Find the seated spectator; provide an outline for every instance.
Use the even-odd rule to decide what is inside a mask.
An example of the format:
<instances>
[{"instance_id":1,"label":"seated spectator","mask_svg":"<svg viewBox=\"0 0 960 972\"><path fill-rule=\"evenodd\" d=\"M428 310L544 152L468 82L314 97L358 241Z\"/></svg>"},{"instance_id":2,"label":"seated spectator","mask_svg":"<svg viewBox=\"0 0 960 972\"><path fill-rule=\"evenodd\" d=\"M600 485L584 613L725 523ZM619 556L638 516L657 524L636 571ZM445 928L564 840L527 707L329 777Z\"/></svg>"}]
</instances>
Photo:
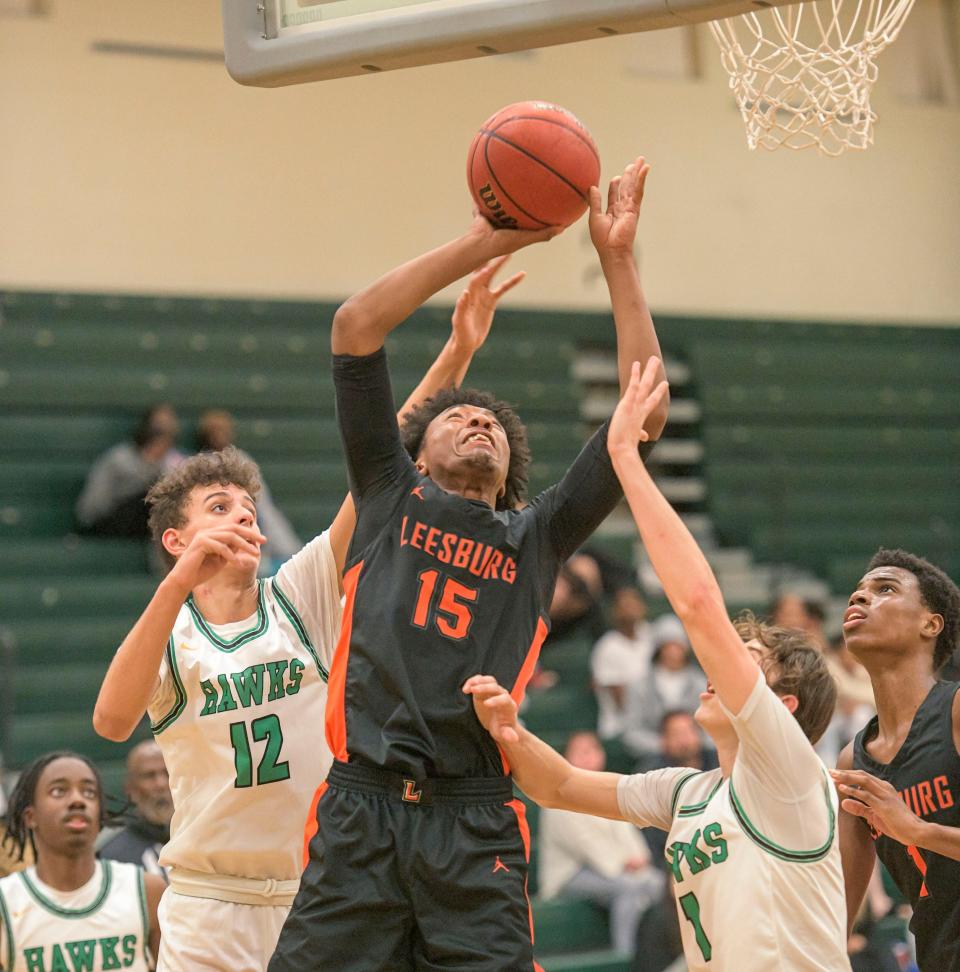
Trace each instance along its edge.
<instances>
[{"instance_id":1,"label":"seated spectator","mask_svg":"<svg viewBox=\"0 0 960 972\"><path fill-rule=\"evenodd\" d=\"M80 532L106 537L148 538L147 515L144 498L151 485L163 474L178 464L184 457L174 446L179 429L176 413L169 404L158 404L150 408L142 417L131 441L119 443L102 454L92 465L76 505L75 513Z\"/></svg>"},{"instance_id":2,"label":"seated spectator","mask_svg":"<svg viewBox=\"0 0 960 972\"><path fill-rule=\"evenodd\" d=\"M140 865L147 873L158 874L166 880L166 870L158 863L159 853L169 838L173 807L168 774L159 745L154 740L147 740L134 747L128 755L125 791L133 809L124 818L122 828L104 831L104 836L99 843L99 857Z\"/></svg>"},{"instance_id":3,"label":"seated spectator","mask_svg":"<svg viewBox=\"0 0 960 972\"><path fill-rule=\"evenodd\" d=\"M611 613L614 626L596 642L591 657L591 672L599 710L598 731L601 738L608 739L620 736L626 727L626 700L628 687L647 675L654 648L652 626L646 621L647 605L636 587L622 587L614 596Z\"/></svg>"},{"instance_id":4,"label":"seated spectator","mask_svg":"<svg viewBox=\"0 0 960 972\"><path fill-rule=\"evenodd\" d=\"M715 748L706 744L704 736L690 712L684 709L674 709L666 712L661 719L659 752L642 765L641 772L670 766L687 767L700 771L704 771L716 768L718 764Z\"/></svg>"},{"instance_id":5,"label":"seated spectator","mask_svg":"<svg viewBox=\"0 0 960 972\"><path fill-rule=\"evenodd\" d=\"M302 543L289 522L275 504L265 482L261 476L261 490L257 502L258 526L267 539L261 551L262 572L269 575L301 548ZM197 441L198 451L220 451L234 443L235 426L232 415L225 410L211 409L200 415L197 427ZM250 456L242 450L238 449L243 458L250 460Z\"/></svg>"},{"instance_id":6,"label":"seated spectator","mask_svg":"<svg viewBox=\"0 0 960 972\"><path fill-rule=\"evenodd\" d=\"M838 636L832 643L825 653L828 668L837 685L837 707L833 718L817 748L817 752L828 765L835 765L838 754L853 738L856 734L876 713L872 684L869 676L865 669L846 647L842 636Z\"/></svg>"},{"instance_id":7,"label":"seated spectator","mask_svg":"<svg viewBox=\"0 0 960 972\"><path fill-rule=\"evenodd\" d=\"M617 821L554 809L544 809L540 815L539 860L539 886L543 899L561 897L586 898L610 908L611 945L616 951L633 954L638 922L648 907L661 898L666 880L664 874L653 865L650 853L639 830L625 821ZM597 736L591 732L577 732L570 737L564 754L572 765L595 771L604 771L605 754Z\"/></svg>"},{"instance_id":8,"label":"seated spectator","mask_svg":"<svg viewBox=\"0 0 960 972\"><path fill-rule=\"evenodd\" d=\"M822 604L815 600L805 599L794 593L784 592L779 595L770 608L771 623L779 627L798 629L804 631L821 650L826 649L828 641L824 632L825 612Z\"/></svg>"},{"instance_id":9,"label":"seated spectator","mask_svg":"<svg viewBox=\"0 0 960 972\"><path fill-rule=\"evenodd\" d=\"M576 553L565 563L559 572L549 612L551 623L551 630L548 642L565 638L575 634L588 634L594 641L603 633L604 623L600 605L603 592L602 577L598 563L590 554Z\"/></svg>"},{"instance_id":10,"label":"seated spectator","mask_svg":"<svg viewBox=\"0 0 960 972\"><path fill-rule=\"evenodd\" d=\"M693 659L686 634L676 616L669 614L657 619L653 625L654 651L649 675L631 686L627 694L626 728L622 737L625 744L638 758L647 759L657 755L660 750L660 726L664 715L670 710L680 710L692 713L699 704L699 697L706 687L705 676Z\"/></svg>"}]
</instances>

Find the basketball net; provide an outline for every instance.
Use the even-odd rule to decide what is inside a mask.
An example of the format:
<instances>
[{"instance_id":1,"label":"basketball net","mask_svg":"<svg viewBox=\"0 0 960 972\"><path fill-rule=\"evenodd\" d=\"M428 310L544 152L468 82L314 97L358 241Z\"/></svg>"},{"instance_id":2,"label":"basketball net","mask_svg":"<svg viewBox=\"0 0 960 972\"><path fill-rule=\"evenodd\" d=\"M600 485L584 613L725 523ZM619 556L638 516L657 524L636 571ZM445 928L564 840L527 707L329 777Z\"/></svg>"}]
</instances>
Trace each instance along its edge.
<instances>
[{"instance_id":1,"label":"basketball net","mask_svg":"<svg viewBox=\"0 0 960 972\"><path fill-rule=\"evenodd\" d=\"M709 23L720 48L722 61L746 126L748 147L775 150L782 147L800 149L816 147L823 154L836 157L848 149L865 149L872 144L875 113L870 106L870 94L878 73L875 57L896 38L915 0L813 0L807 3L755 12Z\"/></svg>"}]
</instances>

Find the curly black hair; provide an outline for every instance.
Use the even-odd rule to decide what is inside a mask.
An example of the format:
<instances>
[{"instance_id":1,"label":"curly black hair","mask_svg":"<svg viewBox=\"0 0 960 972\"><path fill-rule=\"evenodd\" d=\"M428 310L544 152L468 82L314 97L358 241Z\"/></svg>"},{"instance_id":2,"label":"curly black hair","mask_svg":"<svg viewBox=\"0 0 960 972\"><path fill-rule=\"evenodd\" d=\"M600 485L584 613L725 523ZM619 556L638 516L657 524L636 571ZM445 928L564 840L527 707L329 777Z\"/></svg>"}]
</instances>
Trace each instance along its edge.
<instances>
[{"instance_id":1,"label":"curly black hair","mask_svg":"<svg viewBox=\"0 0 960 972\"><path fill-rule=\"evenodd\" d=\"M99 818L100 829L115 819L120 811L110 811L107 807L110 798L105 794L101 776L95 764L85 756L69 750L61 750L44 754L36 759L23 770L11 794L5 819L6 829L2 842L4 848L9 847L18 861L22 861L28 841L35 856L37 851L32 832L27 826L24 819L25 810L34 803L37 785L42 774L48 765L60 758L76 759L86 764L92 772L97 784L100 811Z\"/></svg>"},{"instance_id":2,"label":"curly black hair","mask_svg":"<svg viewBox=\"0 0 960 972\"><path fill-rule=\"evenodd\" d=\"M492 393L475 389L449 388L440 391L403 416L401 422L401 435L403 444L411 458L417 460L427 428L438 415L450 408L459 405L469 405L486 409L494 414L504 430L508 441L510 456L504 495L497 500L497 510L514 509L525 499L528 484L531 456L525 427L517 414L509 404L496 398Z\"/></svg>"},{"instance_id":3,"label":"curly black hair","mask_svg":"<svg viewBox=\"0 0 960 972\"><path fill-rule=\"evenodd\" d=\"M923 558L900 549L879 548L866 568L868 572L880 567L897 567L916 575L922 600L927 608L943 617L944 626L935 643L933 655L933 672L938 672L954 653L960 641L960 589L942 570Z\"/></svg>"}]
</instances>

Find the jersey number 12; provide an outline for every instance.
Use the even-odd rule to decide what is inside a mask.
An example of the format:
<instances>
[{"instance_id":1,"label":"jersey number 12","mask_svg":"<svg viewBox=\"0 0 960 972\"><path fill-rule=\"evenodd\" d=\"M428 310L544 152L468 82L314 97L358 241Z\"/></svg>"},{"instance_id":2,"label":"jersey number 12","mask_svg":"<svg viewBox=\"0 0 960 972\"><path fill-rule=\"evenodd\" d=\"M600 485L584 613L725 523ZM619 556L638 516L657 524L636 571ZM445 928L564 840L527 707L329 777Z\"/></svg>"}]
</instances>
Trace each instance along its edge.
<instances>
[{"instance_id":1,"label":"jersey number 12","mask_svg":"<svg viewBox=\"0 0 960 972\"><path fill-rule=\"evenodd\" d=\"M250 738L256 743L265 741L266 745L256 771L256 783L259 785L282 781L290 778L289 762L279 760L283 739L283 735L279 719L276 714L269 714L251 721L249 737L246 722L237 722L230 724L230 737L233 748L236 776L234 788L245 788L253 785L253 767Z\"/></svg>"}]
</instances>

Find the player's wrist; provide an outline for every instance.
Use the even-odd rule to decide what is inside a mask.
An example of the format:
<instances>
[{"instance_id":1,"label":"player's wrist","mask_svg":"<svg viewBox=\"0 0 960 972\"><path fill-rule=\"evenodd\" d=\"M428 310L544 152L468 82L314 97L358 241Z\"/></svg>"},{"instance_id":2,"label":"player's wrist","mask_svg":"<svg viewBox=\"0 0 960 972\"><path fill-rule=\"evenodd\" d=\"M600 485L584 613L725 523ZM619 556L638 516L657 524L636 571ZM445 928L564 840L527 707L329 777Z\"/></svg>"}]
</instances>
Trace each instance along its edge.
<instances>
[{"instance_id":1,"label":"player's wrist","mask_svg":"<svg viewBox=\"0 0 960 972\"><path fill-rule=\"evenodd\" d=\"M192 590L192 585L182 576L178 572L176 565L158 585L158 592L167 595L180 601L185 601Z\"/></svg>"}]
</instances>

